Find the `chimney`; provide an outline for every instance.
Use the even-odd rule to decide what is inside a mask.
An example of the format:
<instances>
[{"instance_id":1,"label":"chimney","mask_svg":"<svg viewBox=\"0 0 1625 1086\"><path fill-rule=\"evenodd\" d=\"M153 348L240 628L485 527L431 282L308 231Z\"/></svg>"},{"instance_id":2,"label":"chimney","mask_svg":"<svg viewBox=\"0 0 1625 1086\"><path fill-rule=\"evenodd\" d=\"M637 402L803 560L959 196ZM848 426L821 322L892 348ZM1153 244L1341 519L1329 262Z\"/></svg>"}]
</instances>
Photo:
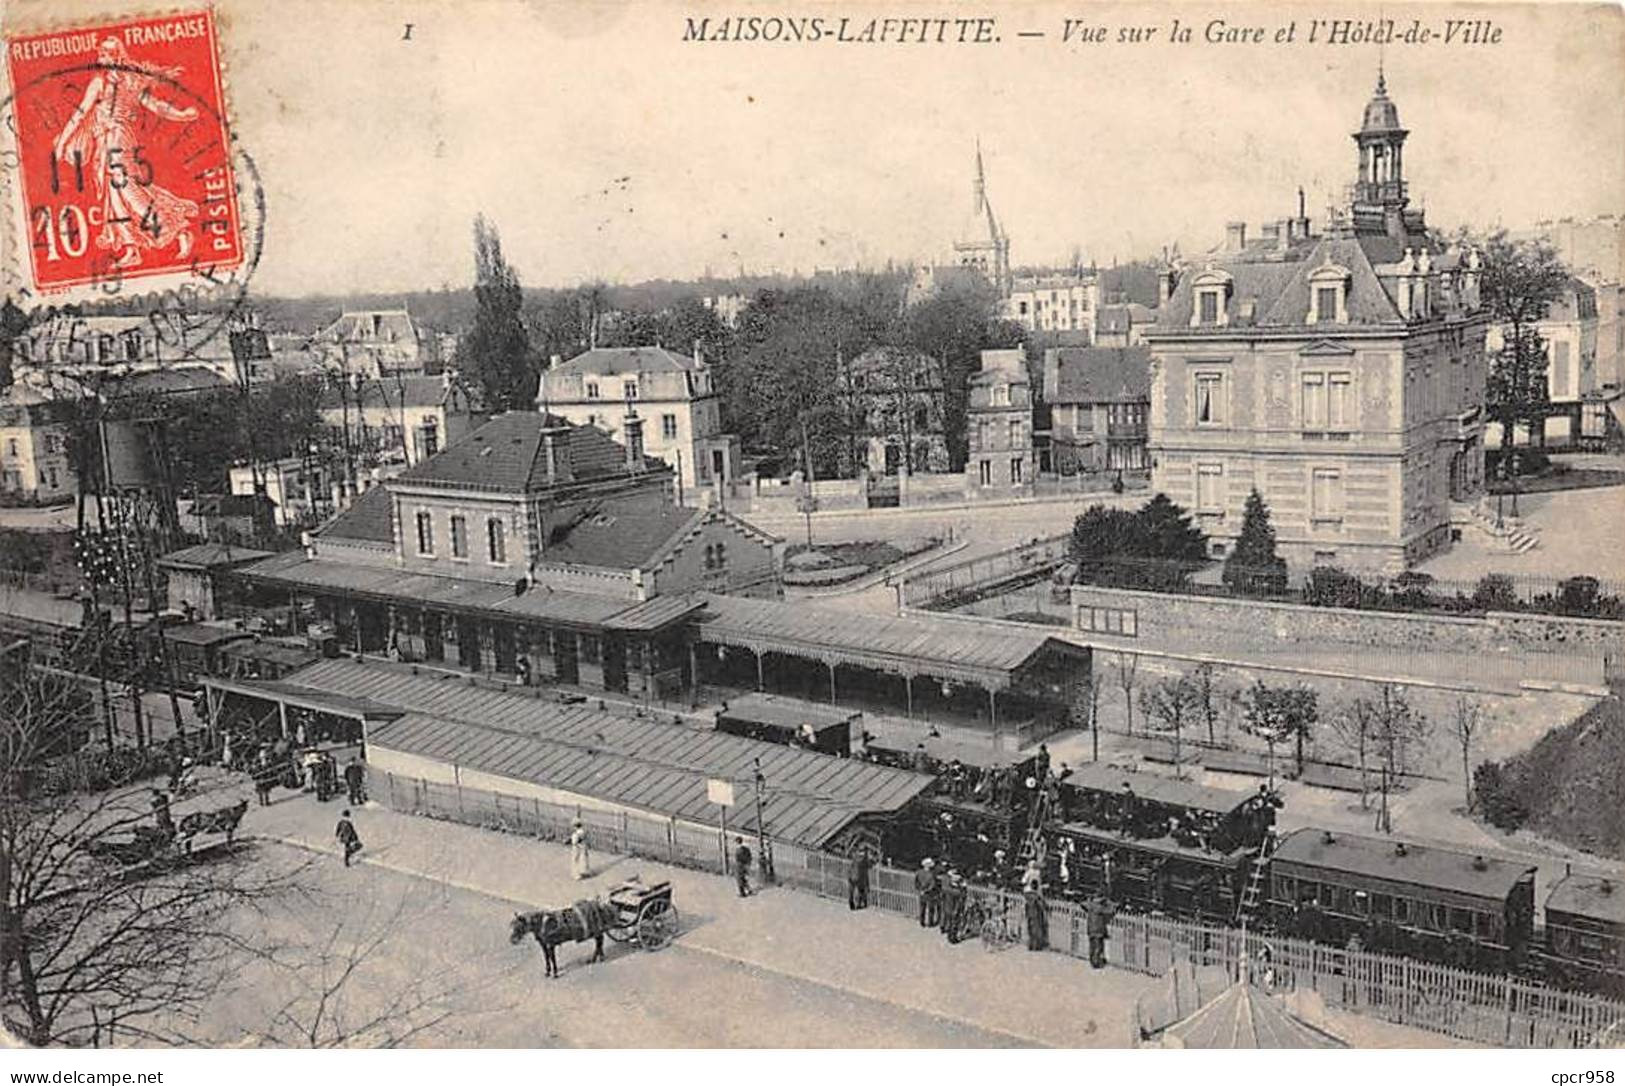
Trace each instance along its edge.
<instances>
[{"instance_id":1,"label":"chimney","mask_svg":"<svg viewBox=\"0 0 1625 1086\"><path fill-rule=\"evenodd\" d=\"M1226 229L1226 250L1233 252L1241 251L1246 245L1246 222L1228 222Z\"/></svg>"},{"instance_id":2,"label":"chimney","mask_svg":"<svg viewBox=\"0 0 1625 1086\"><path fill-rule=\"evenodd\" d=\"M693 340L693 360L696 366L704 366L701 341L698 339Z\"/></svg>"},{"instance_id":3,"label":"chimney","mask_svg":"<svg viewBox=\"0 0 1625 1086\"><path fill-rule=\"evenodd\" d=\"M1160 272L1158 278L1158 308L1166 307L1173 292L1177 285L1178 273L1175 268L1169 267Z\"/></svg>"},{"instance_id":4,"label":"chimney","mask_svg":"<svg viewBox=\"0 0 1625 1086\"><path fill-rule=\"evenodd\" d=\"M1281 219L1277 236L1277 249L1284 251L1288 249L1295 233L1293 219Z\"/></svg>"},{"instance_id":5,"label":"chimney","mask_svg":"<svg viewBox=\"0 0 1625 1086\"><path fill-rule=\"evenodd\" d=\"M643 431L643 420L631 408L623 421L623 431L625 442L625 461L629 473L639 473L645 470Z\"/></svg>"},{"instance_id":6,"label":"chimney","mask_svg":"<svg viewBox=\"0 0 1625 1086\"><path fill-rule=\"evenodd\" d=\"M572 476L569 449L571 427L567 425L544 425L540 431L542 447L541 452L548 485L555 485L570 481Z\"/></svg>"},{"instance_id":7,"label":"chimney","mask_svg":"<svg viewBox=\"0 0 1625 1086\"><path fill-rule=\"evenodd\" d=\"M548 369L556 368L561 364L562 360L560 355L555 353L550 356Z\"/></svg>"},{"instance_id":8,"label":"chimney","mask_svg":"<svg viewBox=\"0 0 1625 1086\"><path fill-rule=\"evenodd\" d=\"M1045 348L1042 367L1042 385L1041 394L1045 402L1053 404L1058 391L1059 375L1059 350L1055 348Z\"/></svg>"}]
</instances>

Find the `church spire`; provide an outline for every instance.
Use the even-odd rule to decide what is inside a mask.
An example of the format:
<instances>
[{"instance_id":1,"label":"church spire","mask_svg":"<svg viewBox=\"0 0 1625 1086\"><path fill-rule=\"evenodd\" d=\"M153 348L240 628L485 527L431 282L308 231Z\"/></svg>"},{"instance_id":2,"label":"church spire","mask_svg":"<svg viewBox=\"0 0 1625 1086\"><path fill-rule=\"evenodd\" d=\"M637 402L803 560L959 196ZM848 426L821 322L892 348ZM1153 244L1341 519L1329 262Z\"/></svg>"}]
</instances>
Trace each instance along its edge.
<instances>
[{"instance_id":1,"label":"church spire","mask_svg":"<svg viewBox=\"0 0 1625 1086\"><path fill-rule=\"evenodd\" d=\"M987 204L984 166L979 137L975 141L975 166L974 189L974 202L973 213L980 214Z\"/></svg>"}]
</instances>

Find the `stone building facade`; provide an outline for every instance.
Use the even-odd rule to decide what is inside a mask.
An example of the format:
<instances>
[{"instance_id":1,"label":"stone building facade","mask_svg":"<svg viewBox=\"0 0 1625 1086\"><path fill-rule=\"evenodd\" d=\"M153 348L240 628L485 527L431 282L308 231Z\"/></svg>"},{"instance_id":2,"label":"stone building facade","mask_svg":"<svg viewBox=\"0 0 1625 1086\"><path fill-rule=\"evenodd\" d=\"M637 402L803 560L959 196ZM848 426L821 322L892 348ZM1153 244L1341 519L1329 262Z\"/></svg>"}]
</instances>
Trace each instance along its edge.
<instances>
[{"instance_id":1,"label":"stone building facade","mask_svg":"<svg viewBox=\"0 0 1625 1086\"><path fill-rule=\"evenodd\" d=\"M1381 78L1356 134L1360 165L1352 203L1319 237L1296 231L1271 246L1236 250L1185 272L1146 340L1152 351L1150 439L1154 487L1192 511L1218 556L1227 552L1240 529L1245 498L1255 486L1270 506L1281 554L1299 572L1318 564L1394 573L1448 546L1483 492L1486 313L1479 302L1479 254L1443 249L1427 232L1421 210L1409 206L1401 152L1406 133Z\"/></svg>"}]
</instances>

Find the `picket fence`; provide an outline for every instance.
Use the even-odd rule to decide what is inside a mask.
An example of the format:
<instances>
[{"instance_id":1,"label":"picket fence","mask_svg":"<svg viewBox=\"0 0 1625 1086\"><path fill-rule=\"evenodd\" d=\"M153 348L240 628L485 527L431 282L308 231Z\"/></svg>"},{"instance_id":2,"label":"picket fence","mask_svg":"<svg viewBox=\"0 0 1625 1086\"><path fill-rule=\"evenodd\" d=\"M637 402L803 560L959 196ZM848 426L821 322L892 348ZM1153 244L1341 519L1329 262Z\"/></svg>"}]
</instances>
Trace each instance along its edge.
<instances>
[{"instance_id":1,"label":"picket fence","mask_svg":"<svg viewBox=\"0 0 1625 1086\"><path fill-rule=\"evenodd\" d=\"M1112 917L1106 949L1108 964L1151 976L1164 976L1178 968L1221 968L1234 979L1246 968L1256 977L1266 959L1277 991L1313 989L1326 1006L1485 1045L1534 1048L1585 1048L1625 1031L1625 1003L1541 986L1511 977L1482 974L1414 960L1167 918L1122 914ZM565 841L579 818L593 849L718 873L729 872L728 842L720 829L640 812L594 810L378 772L371 788L391 809L555 841ZM770 859L777 884L828 898L845 899L848 893L848 860L770 840ZM869 907L912 918L920 911L911 872L878 865L872 870ZM1065 900L1047 902L1049 948L1084 959L1088 953L1084 909ZM1021 896L975 885L968 895L989 916L1002 919L1005 938L1016 944L1025 941L1025 918Z\"/></svg>"}]
</instances>

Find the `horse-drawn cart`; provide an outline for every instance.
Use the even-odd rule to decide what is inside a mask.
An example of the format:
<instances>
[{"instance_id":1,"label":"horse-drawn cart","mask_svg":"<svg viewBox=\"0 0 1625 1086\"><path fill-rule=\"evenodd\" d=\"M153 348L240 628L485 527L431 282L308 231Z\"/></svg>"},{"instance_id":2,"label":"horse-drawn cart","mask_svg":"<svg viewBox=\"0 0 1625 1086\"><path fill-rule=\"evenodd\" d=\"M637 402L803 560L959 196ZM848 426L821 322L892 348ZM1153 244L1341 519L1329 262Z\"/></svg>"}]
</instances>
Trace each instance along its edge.
<instances>
[{"instance_id":1,"label":"horse-drawn cart","mask_svg":"<svg viewBox=\"0 0 1625 1086\"><path fill-rule=\"evenodd\" d=\"M646 950L657 950L671 942L678 930L678 913L672 902L672 887L668 880L649 886L636 882L623 883L610 891L609 902L617 914L616 922L606 932L613 941L624 943L635 942Z\"/></svg>"},{"instance_id":2,"label":"horse-drawn cart","mask_svg":"<svg viewBox=\"0 0 1625 1086\"><path fill-rule=\"evenodd\" d=\"M672 886L668 880L647 886L635 878L612 888L607 902L600 899L585 899L568 908L514 914L510 927L510 942L517 944L528 935L534 937L544 954L547 977L558 976L556 949L562 943L594 941L594 952L590 961L603 961L603 942L606 936L618 943L635 944L651 951L667 946L678 932L678 913L672 902Z\"/></svg>"}]
</instances>

